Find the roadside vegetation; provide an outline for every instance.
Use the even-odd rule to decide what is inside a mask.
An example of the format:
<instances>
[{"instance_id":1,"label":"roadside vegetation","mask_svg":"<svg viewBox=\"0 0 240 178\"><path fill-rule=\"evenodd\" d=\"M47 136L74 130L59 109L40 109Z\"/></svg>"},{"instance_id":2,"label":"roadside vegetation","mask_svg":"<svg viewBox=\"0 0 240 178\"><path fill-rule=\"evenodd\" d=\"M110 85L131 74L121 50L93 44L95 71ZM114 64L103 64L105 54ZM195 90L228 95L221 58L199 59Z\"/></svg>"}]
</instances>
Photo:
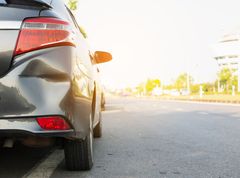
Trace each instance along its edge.
<instances>
[{"instance_id":1,"label":"roadside vegetation","mask_svg":"<svg viewBox=\"0 0 240 178\"><path fill-rule=\"evenodd\" d=\"M68 0L68 7L72 10L77 10L77 6L78 0Z\"/></svg>"},{"instance_id":2,"label":"roadside vegetation","mask_svg":"<svg viewBox=\"0 0 240 178\"><path fill-rule=\"evenodd\" d=\"M236 71L232 71L232 70L228 68L224 68L217 74L217 78L214 82L196 83L193 77L186 73L182 73L170 84L164 85L159 78L148 79L139 84L135 87L131 88L126 88L119 90L114 91L114 93L119 95L126 96L139 96L148 97L148 96L164 98L169 99L194 100L199 100L221 102L240 102L240 94L238 91L238 79L236 75Z\"/></svg>"}]
</instances>

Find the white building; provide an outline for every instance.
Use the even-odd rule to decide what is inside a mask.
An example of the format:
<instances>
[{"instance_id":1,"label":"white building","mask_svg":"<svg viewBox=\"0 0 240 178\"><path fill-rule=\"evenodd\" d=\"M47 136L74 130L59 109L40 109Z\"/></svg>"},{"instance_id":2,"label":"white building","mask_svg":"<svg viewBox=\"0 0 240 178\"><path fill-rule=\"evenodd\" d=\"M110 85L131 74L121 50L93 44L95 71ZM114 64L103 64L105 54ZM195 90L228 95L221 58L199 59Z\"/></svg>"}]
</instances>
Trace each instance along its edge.
<instances>
[{"instance_id":1,"label":"white building","mask_svg":"<svg viewBox=\"0 0 240 178\"><path fill-rule=\"evenodd\" d=\"M219 71L224 68L228 68L233 70L235 75L238 76L238 92L240 92L240 49L240 33L231 33L233 34L225 35L214 47L214 57L217 61L219 67Z\"/></svg>"}]
</instances>

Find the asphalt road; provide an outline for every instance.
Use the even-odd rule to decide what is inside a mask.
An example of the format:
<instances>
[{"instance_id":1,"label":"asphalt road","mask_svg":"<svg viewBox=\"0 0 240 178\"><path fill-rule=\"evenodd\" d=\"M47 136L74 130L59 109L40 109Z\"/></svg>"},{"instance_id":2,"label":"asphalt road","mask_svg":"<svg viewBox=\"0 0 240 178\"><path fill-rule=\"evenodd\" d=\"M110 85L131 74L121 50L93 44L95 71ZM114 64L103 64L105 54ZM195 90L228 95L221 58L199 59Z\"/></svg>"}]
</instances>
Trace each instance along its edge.
<instances>
[{"instance_id":1,"label":"asphalt road","mask_svg":"<svg viewBox=\"0 0 240 178\"><path fill-rule=\"evenodd\" d=\"M40 150L36 149L16 148L12 150L0 151L0 176L5 178L26 176L33 177L70 178L86 178L90 177L117 178L136 178L140 177L145 178L151 177L156 178L235 178L240 177L240 106L233 105L219 104L196 103L190 102L164 101L145 99L123 98L112 98L108 100L106 110L103 114L103 127L104 125L103 137L94 141L94 147L95 163L92 171L80 172L70 172L65 170L63 159L63 152L59 150L51 152L50 149Z\"/></svg>"}]
</instances>

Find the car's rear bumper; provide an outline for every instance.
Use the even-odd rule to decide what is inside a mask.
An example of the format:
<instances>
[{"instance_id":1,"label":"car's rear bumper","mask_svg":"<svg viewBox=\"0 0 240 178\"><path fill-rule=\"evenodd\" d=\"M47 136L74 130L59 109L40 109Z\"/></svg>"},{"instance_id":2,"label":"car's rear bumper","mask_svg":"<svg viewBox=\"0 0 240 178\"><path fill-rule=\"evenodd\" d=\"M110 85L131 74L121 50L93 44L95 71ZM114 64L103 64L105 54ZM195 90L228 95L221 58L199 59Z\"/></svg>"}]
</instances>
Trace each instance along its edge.
<instances>
[{"instance_id":1,"label":"car's rear bumper","mask_svg":"<svg viewBox=\"0 0 240 178\"><path fill-rule=\"evenodd\" d=\"M35 136L50 137L74 137L75 133L73 129L65 130L45 130L40 127L37 122L35 118L3 118L5 119L0 119L0 136L3 137L9 136L10 137L19 137L29 135Z\"/></svg>"},{"instance_id":2,"label":"car's rear bumper","mask_svg":"<svg viewBox=\"0 0 240 178\"><path fill-rule=\"evenodd\" d=\"M60 136L81 139L85 137L89 131L89 119L92 109L92 98L93 94L89 88L88 79L77 67L76 62L76 49L72 47L64 47L66 46L39 50L24 54L17 57L12 67L6 75L0 78L0 138L7 133L9 134L22 133L47 136ZM34 119L34 116L52 116L54 115L63 116L72 127L74 129L70 131L44 131L39 127Z\"/></svg>"}]
</instances>

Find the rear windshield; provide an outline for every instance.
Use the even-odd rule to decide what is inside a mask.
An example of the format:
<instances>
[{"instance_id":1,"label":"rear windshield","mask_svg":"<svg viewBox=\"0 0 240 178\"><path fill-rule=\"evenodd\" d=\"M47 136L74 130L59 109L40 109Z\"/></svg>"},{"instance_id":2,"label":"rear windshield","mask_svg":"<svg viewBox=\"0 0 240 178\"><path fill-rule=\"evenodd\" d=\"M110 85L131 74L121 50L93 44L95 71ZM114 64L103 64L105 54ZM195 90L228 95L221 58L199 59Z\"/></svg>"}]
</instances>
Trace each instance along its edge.
<instances>
[{"instance_id":1,"label":"rear windshield","mask_svg":"<svg viewBox=\"0 0 240 178\"><path fill-rule=\"evenodd\" d=\"M23 0L0 0L0 4L4 4L17 5L31 6L38 7L44 7L49 8L50 6L50 4L51 0L27 0L29 1Z\"/></svg>"},{"instance_id":2,"label":"rear windshield","mask_svg":"<svg viewBox=\"0 0 240 178\"><path fill-rule=\"evenodd\" d=\"M0 4L6 4L6 1L4 0L0 0Z\"/></svg>"}]
</instances>

